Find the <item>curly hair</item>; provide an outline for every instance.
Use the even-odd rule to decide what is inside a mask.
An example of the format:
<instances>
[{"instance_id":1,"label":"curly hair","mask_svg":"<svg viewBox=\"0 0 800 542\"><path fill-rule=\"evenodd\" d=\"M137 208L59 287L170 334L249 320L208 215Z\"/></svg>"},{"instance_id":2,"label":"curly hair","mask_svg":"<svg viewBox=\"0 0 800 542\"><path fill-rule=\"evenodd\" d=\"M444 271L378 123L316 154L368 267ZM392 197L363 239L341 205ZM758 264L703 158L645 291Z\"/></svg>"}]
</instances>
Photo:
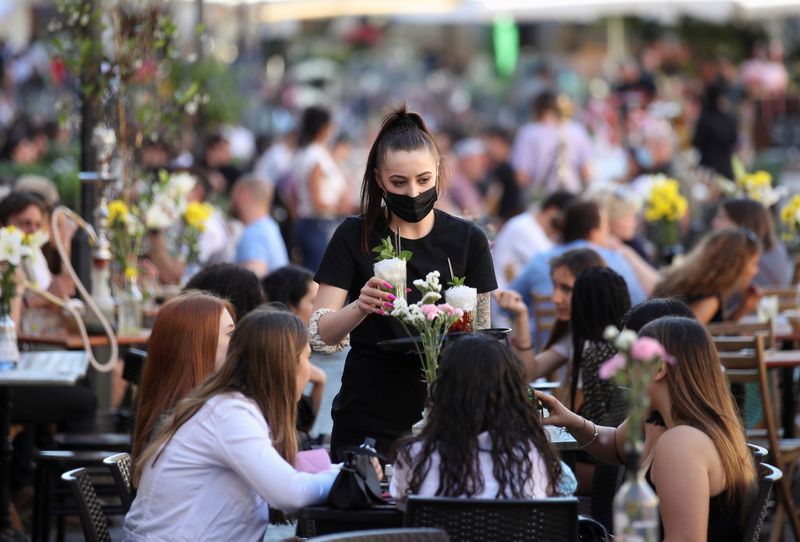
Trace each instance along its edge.
<instances>
[{"instance_id":1,"label":"curly hair","mask_svg":"<svg viewBox=\"0 0 800 542\"><path fill-rule=\"evenodd\" d=\"M505 344L487 335L477 334L464 336L452 341L443 352L438 375L431 392L432 405L427 424L418 435L400 442L397 449L397 463L408 466L411 473L407 494L416 494L430 471L432 454L438 453L440 458L437 496L472 497L484 491L485 481L480 469L479 455L482 451L491 453L494 476L498 483L497 498L529 498L527 489L536 474L530 452L537 450L546 468L548 494L555 494L562 468L556 452L549 443L533 402L529 398L522 364ZM479 450L478 435L488 431L492 450Z\"/></svg>"},{"instance_id":2,"label":"curly hair","mask_svg":"<svg viewBox=\"0 0 800 542\"><path fill-rule=\"evenodd\" d=\"M761 243L753 232L745 228L728 227L710 233L679 263L666 271L662 279L655 287L651 297L679 297L689 299L702 296L729 294L735 288L751 257L761 252Z\"/></svg>"}]
</instances>

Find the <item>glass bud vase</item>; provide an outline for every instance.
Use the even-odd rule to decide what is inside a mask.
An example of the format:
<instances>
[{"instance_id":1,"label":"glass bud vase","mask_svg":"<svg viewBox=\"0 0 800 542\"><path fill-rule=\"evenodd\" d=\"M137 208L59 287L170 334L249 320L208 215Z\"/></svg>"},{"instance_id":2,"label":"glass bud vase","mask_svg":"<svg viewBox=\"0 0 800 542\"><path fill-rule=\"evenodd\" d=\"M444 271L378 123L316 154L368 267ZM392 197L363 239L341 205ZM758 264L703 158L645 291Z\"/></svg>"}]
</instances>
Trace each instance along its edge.
<instances>
[{"instance_id":1,"label":"glass bud vase","mask_svg":"<svg viewBox=\"0 0 800 542\"><path fill-rule=\"evenodd\" d=\"M16 368L20 358L17 339L16 327L14 322L10 315L10 311L0 311L0 371L12 370Z\"/></svg>"},{"instance_id":2,"label":"glass bud vase","mask_svg":"<svg viewBox=\"0 0 800 542\"><path fill-rule=\"evenodd\" d=\"M630 468L627 480L618 491L613 501L613 515L615 542L658 542L660 538L660 521L658 507L658 498L646 479L644 469L639 468L640 455L636 452L631 452L629 456L628 464Z\"/></svg>"},{"instance_id":3,"label":"glass bud vase","mask_svg":"<svg viewBox=\"0 0 800 542\"><path fill-rule=\"evenodd\" d=\"M126 279L125 286L119 296L118 305L119 310L118 321L118 334L127 336L140 334L142 330L143 314L143 295L137 284L135 279Z\"/></svg>"}]
</instances>

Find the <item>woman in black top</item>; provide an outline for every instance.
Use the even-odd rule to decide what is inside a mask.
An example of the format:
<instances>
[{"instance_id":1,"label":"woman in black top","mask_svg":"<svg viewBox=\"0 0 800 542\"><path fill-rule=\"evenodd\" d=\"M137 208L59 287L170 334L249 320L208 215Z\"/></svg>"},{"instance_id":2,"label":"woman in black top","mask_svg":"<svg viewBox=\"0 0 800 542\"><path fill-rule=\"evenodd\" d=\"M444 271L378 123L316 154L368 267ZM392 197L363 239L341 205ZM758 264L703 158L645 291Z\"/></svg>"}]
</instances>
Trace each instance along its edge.
<instances>
[{"instance_id":1,"label":"woman in black top","mask_svg":"<svg viewBox=\"0 0 800 542\"><path fill-rule=\"evenodd\" d=\"M334 454L343 447L362 444L364 437L375 437L377 450L385 455L397 438L409 433L412 425L420 418L426 396L419 357L385 352L376 343L406 336L399 321L387 315L386 310L394 298L384 287L384 281L372 276L376 255L371 251L382 239L400 230L402 249L413 253L407 264L407 283L424 278L427 273L438 269L442 277L449 277L448 257L456 276L466 276L466 284L478 290L477 328L489 327L489 293L497 287L486 236L473 224L432 208L442 188L443 174L442 161L435 143L421 116L408 112L404 106L388 114L369 154L362 187L361 216L348 218L337 229L326 251L315 278L320 285L310 326L312 344L317 348L338 344L350 334L351 349L347 357L340 391L333 402L331 447ZM408 292L409 304L419 301L419 291Z\"/></svg>"}]
</instances>

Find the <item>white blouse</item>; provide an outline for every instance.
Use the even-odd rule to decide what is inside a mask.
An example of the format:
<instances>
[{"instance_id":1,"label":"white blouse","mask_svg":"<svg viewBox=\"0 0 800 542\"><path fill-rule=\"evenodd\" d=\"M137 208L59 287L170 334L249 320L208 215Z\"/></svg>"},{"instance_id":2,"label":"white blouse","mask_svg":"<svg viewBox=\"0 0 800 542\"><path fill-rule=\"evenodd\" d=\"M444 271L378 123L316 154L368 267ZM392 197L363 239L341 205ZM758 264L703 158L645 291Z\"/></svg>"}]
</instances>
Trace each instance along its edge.
<instances>
[{"instance_id":1,"label":"white blouse","mask_svg":"<svg viewBox=\"0 0 800 542\"><path fill-rule=\"evenodd\" d=\"M175 433L156 462L145 465L136 497L124 522L124 541L177 541L221 540L260 541L268 524L268 504L288 513L321 502L326 498L338 471L338 465L328 471L316 474L298 472L280 456L272 445L269 427L255 402L237 392L215 396Z\"/></svg>"},{"instance_id":2,"label":"white blouse","mask_svg":"<svg viewBox=\"0 0 800 542\"><path fill-rule=\"evenodd\" d=\"M491 455L491 440L488 432L483 432L478 437L480 469L484 480L484 487L481 493L472 498L495 499L500 485L493 474L493 463ZM534 446L529 454L533 465L532 476L525 484L525 496L529 499L540 499L548 497L548 474L543 460ZM412 465L403 465L396 461L393 470L394 474L390 484L390 492L392 496L402 508L406 499L406 491L412 476ZM439 477L440 459L438 452L434 452L431 457L429 470L419 489L414 495L426 497L435 497L440 481ZM418 442L413 444L410 455L412 459L419 454L422 444Z\"/></svg>"},{"instance_id":3,"label":"white blouse","mask_svg":"<svg viewBox=\"0 0 800 542\"><path fill-rule=\"evenodd\" d=\"M322 178L319 188L319 199L325 206L336 206L347 188L347 183L340 169L326 147L318 143L313 143L299 151L295 159L294 173L298 200L298 207L297 211L300 218L319 218L318 213L312 205L309 183L311 173L315 166L319 166L322 174ZM330 218L336 215L334 211L324 218Z\"/></svg>"}]
</instances>

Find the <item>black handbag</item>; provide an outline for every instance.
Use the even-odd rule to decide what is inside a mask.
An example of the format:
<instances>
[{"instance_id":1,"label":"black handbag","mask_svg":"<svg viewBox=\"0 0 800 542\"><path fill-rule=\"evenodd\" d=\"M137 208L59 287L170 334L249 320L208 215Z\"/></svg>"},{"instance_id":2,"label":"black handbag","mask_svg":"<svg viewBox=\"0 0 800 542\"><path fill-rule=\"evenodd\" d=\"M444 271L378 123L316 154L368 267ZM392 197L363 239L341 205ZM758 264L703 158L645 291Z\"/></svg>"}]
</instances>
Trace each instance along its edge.
<instances>
[{"instance_id":1,"label":"black handbag","mask_svg":"<svg viewBox=\"0 0 800 542\"><path fill-rule=\"evenodd\" d=\"M593 518L588 516L578 515L578 538L579 542L610 542L611 538L605 526Z\"/></svg>"},{"instance_id":2,"label":"black handbag","mask_svg":"<svg viewBox=\"0 0 800 542\"><path fill-rule=\"evenodd\" d=\"M381 491L377 475L371 462L371 457L376 455L372 446L363 446L345 453L345 461L333 484L328 496L328 503L331 507L342 510L353 510L366 509L373 504L385 504Z\"/></svg>"}]
</instances>

